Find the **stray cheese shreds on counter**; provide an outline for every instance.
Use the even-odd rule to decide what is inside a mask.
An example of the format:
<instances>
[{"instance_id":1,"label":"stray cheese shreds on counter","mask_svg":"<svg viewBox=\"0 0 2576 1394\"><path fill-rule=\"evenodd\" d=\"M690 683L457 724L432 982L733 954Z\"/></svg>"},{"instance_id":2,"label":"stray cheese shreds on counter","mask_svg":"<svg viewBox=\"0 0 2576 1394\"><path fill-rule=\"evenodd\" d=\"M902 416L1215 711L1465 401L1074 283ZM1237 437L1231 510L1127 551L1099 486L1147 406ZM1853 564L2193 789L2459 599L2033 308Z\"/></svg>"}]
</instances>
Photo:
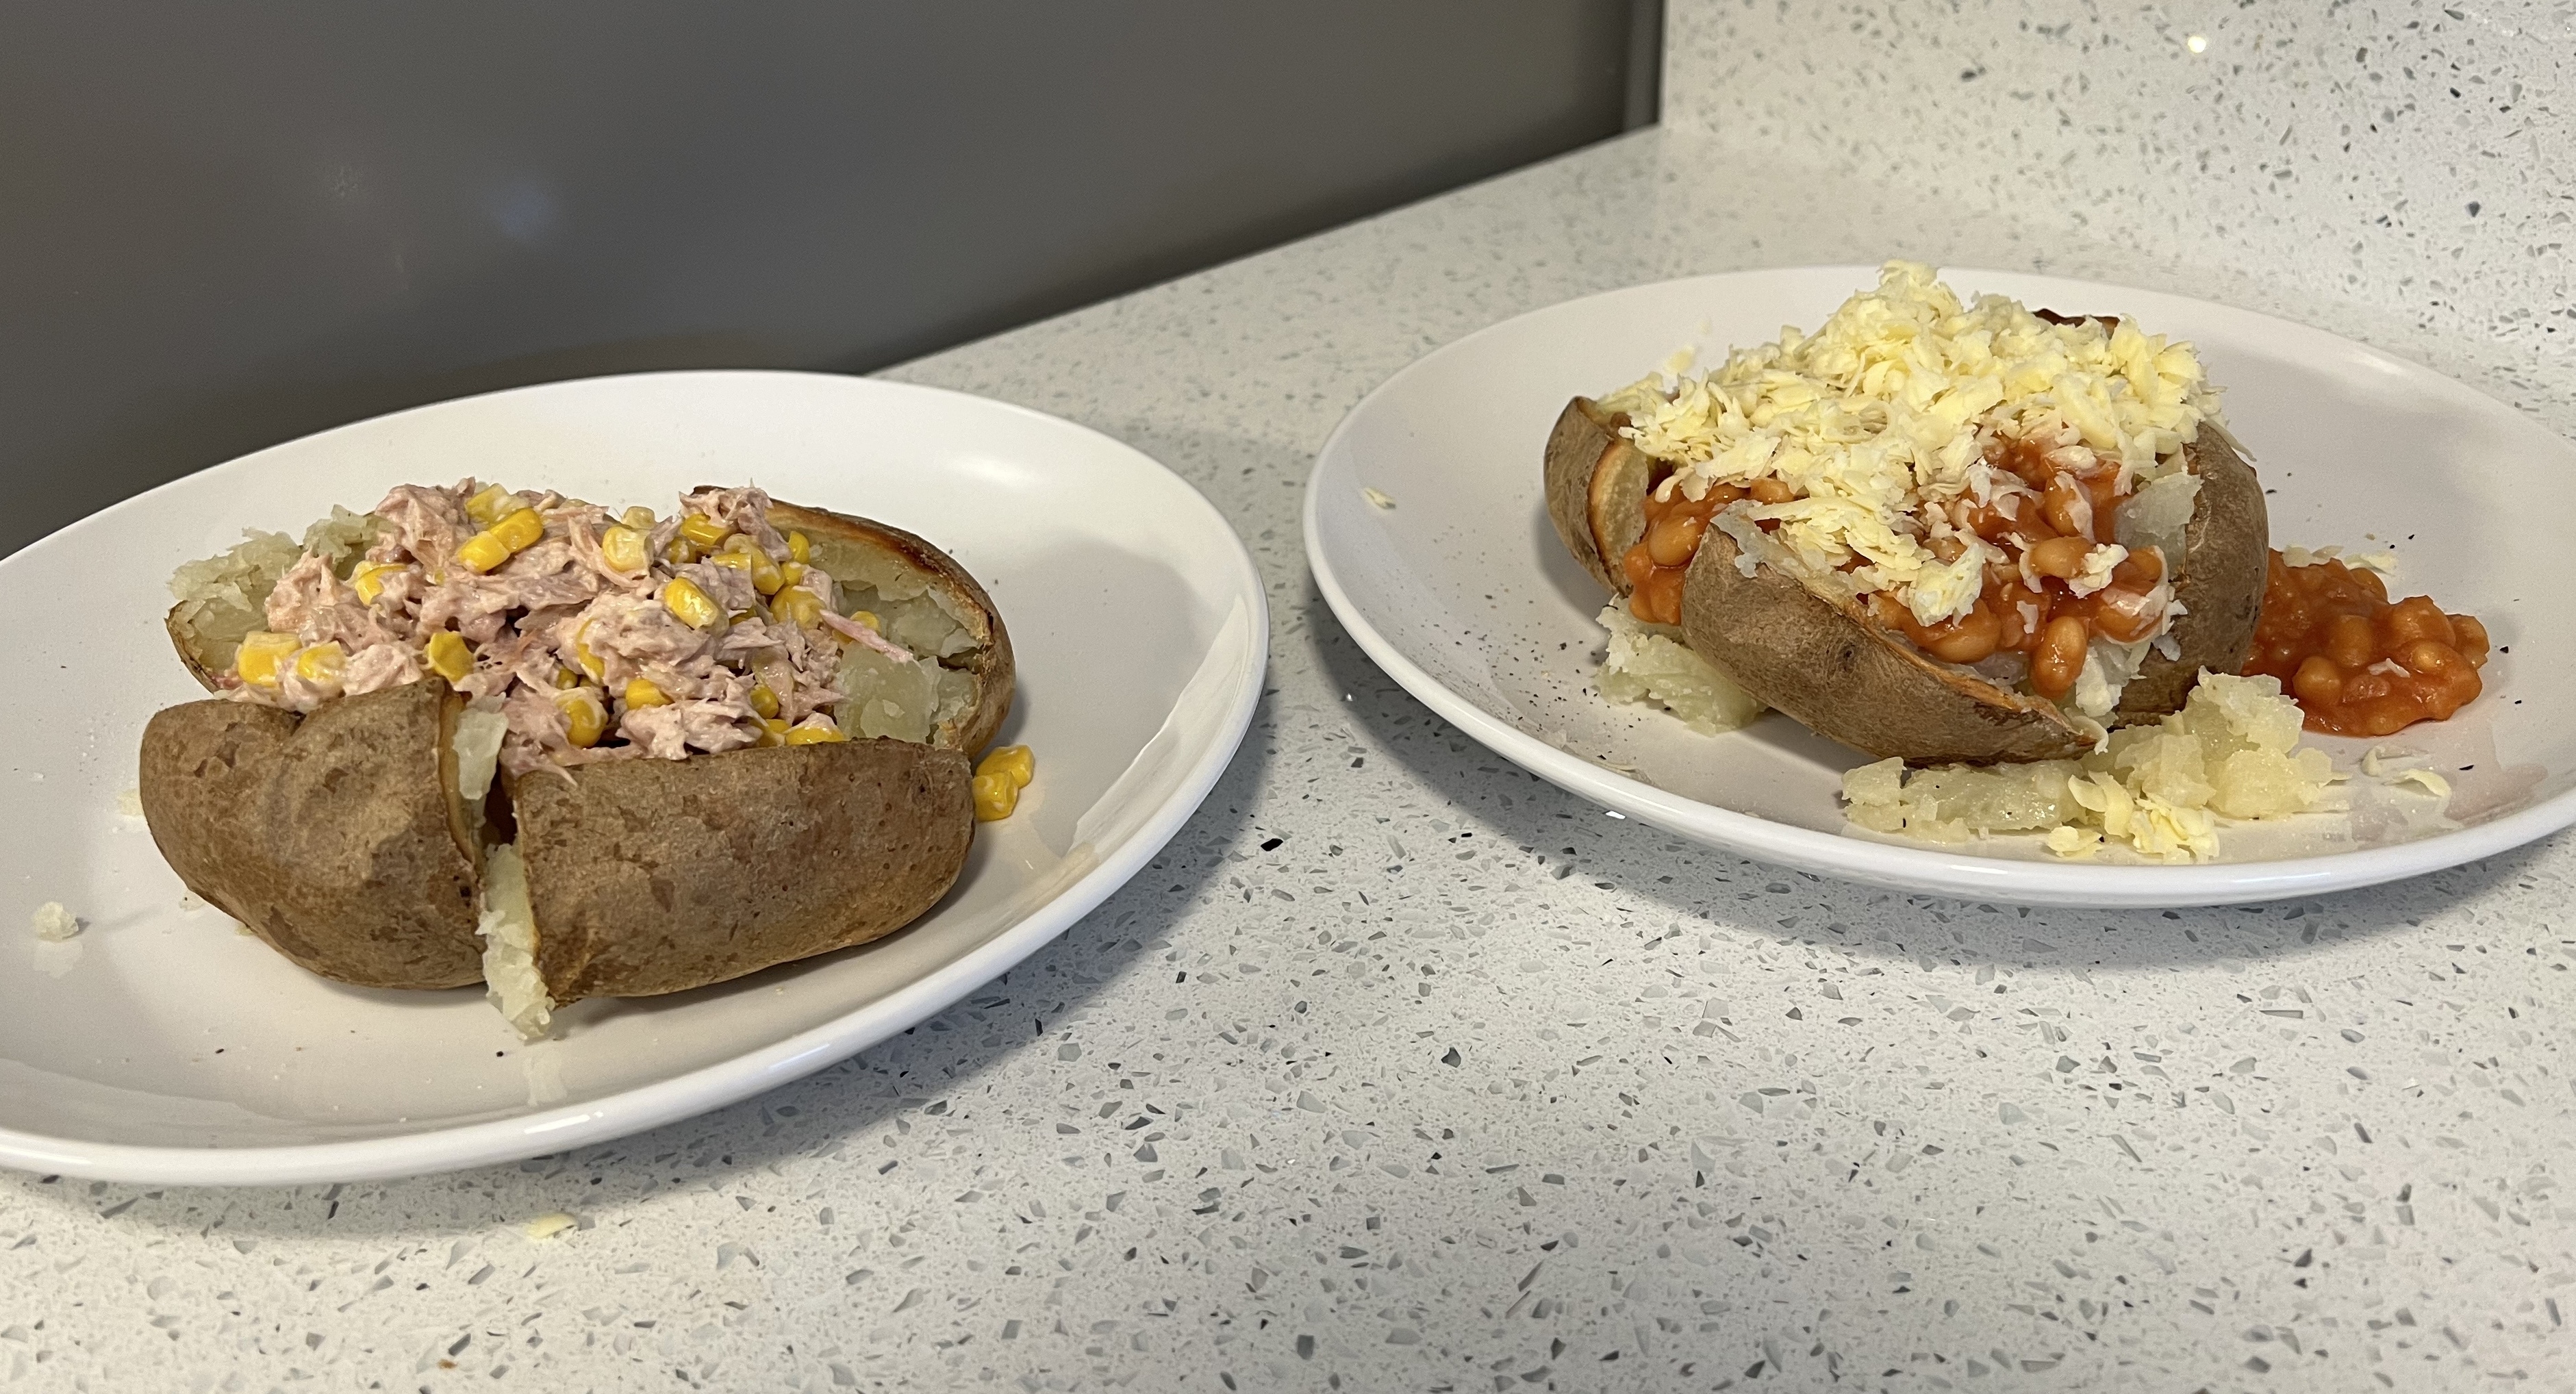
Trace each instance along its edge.
<instances>
[{"instance_id":1,"label":"stray cheese shreds on counter","mask_svg":"<svg viewBox=\"0 0 2576 1394\"><path fill-rule=\"evenodd\" d=\"M2064 858L2088 857L2113 844L2156 862L2194 862L2217 855L2220 828L2227 822L2276 818L2330 807L2329 790L2338 779L2324 751L2298 748L2303 714L2274 678L2220 675L2203 670L2185 708L2154 723L2114 731L2105 748L2082 758L1997 767L1949 766L1909 772L1899 758L1860 767L1845 775L1846 814L1854 824L1876 831L1951 843L1994 832L2041 832L2050 851Z\"/></svg>"},{"instance_id":2,"label":"stray cheese shreds on counter","mask_svg":"<svg viewBox=\"0 0 2576 1394\"><path fill-rule=\"evenodd\" d=\"M540 1241L550 1239L577 1228L580 1222L577 1217L565 1212L553 1212L527 1221L520 1226L522 1234L531 1241Z\"/></svg>"},{"instance_id":3,"label":"stray cheese shreds on counter","mask_svg":"<svg viewBox=\"0 0 2576 1394\"><path fill-rule=\"evenodd\" d=\"M1600 401L1633 421L1621 431L1647 454L1676 466L1673 486L1696 501L1713 485L1777 478L1804 496L1744 510L1754 520L1777 520L1774 536L1811 580L1847 575L1856 594L1887 592L1927 625L1962 616L1974 607L1991 550L1972 533L1954 531L1944 505L1964 497L1984 504L2019 483L1987 462L1984 447L1999 437L2085 446L2118 465L2133 489L2182 469L2179 451L2220 414L2193 347L2142 333L2126 321L2055 324L2004 296L1988 295L1964 306L1928 265L1899 261L1884 266L1877 290L1853 295L1811 335L1785 327L1778 341L1736 351L1701 378L1688 377L1680 360ZM1944 564L1931 544L1955 536L1965 553ZM2106 551L2097 568L2104 576L2119 560Z\"/></svg>"}]
</instances>

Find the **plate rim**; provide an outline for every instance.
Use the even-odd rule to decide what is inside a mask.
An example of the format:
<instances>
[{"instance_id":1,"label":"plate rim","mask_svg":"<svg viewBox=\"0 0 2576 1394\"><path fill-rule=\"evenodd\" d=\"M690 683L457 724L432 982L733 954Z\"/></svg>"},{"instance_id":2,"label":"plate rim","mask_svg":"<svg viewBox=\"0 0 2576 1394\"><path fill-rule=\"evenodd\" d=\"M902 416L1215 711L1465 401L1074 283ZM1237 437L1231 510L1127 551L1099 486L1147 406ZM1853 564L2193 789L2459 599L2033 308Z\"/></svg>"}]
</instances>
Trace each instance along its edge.
<instances>
[{"instance_id":1,"label":"plate rim","mask_svg":"<svg viewBox=\"0 0 2576 1394\"><path fill-rule=\"evenodd\" d=\"M1051 942L1128 882L1194 817L1241 748L1266 682L1270 632L1267 585L1238 531L1191 481L1133 444L1083 424L1014 402L926 384L819 371L717 368L643 371L560 379L423 403L279 441L180 476L58 528L19 551L45 546L78 524L138 506L183 482L246 465L267 452L417 413L485 400L621 381L688 379L798 379L820 386L944 398L1092 438L1171 478L1203 521L1229 544L1230 579L1247 614L1249 658L1213 740L1185 771L1174 793L1120 846L1007 929L930 972L849 1011L769 1045L596 1099L485 1121L356 1139L232 1147L93 1142L0 1126L0 1168L132 1184L266 1186L386 1180L510 1162L618 1139L729 1106L840 1062L921 1023Z\"/></svg>"},{"instance_id":2,"label":"plate rim","mask_svg":"<svg viewBox=\"0 0 2576 1394\"><path fill-rule=\"evenodd\" d=\"M1377 402L1435 360L1528 321L1592 301L1644 291L1799 275L1848 275L1856 289L1874 283L1875 265L1806 264L1702 274L1614 287L1521 312L1421 353L1373 388L1346 412L1317 452L1300 511L1308 565L1329 608L1366 654L1413 697L1496 753L1568 792L1701 845L1832 879L1893 891L2010 904L2082 909L2174 909L2249 903L2354 890L2436 872L2509 851L2576 823L2576 788L2489 822L2386 847L2252 862L2135 866L2023 861L1885 843L1780 823L1670 793L1556 748L1485 712L1405 657L1352 600L1333 565L1318 513L1328 474L1350 453L1345 440ZM2377 347L2283 318L2171 292L2033 272L1944 266L1942 277L1974 285L2037 281L2185 302L2387 360L2478 398L2521 423L2532 422L2490 393ZM1868 848L1863 865L1850 860L1852 848Z\"/></svg>"}]
</instances>

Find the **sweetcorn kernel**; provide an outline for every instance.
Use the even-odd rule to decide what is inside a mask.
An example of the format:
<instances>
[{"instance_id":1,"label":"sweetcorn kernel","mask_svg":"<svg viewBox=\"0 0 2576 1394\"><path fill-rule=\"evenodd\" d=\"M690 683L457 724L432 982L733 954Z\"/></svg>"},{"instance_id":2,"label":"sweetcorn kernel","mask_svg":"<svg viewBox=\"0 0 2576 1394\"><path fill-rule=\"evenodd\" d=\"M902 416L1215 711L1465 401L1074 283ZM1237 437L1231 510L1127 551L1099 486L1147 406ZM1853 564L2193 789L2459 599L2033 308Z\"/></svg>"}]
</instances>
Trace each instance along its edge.
<instances>
[{"instance_id":1,"label":"sweetcorn kernel","mask_svg":"<svg viewBox=\"0 0 2576 1394\"><path fill-rule=\"evenodd\" d=\"M451 683L460 681L474 671L474 656L465 640L456 632L443 630L432 636L426 647L426 657L430 668Z\"/></svg>"},{"instance_id":2,"label":"sweetcorn kernel","mask_svg":"<svg viewBox=\"0 0 2576 1394\"><path fill-rule=\"evenodd\" d=\"M748 695L748 701L761 718L773 718L779 715L779 703L776 694L765 683L754 686Z\"/></svg>"},{"instance_id":3,"label":"sweetcorn kernel","mask_svg":"<svg viewBox=\"0 0 2576 1394\"><path fill-rule=\"evenodd\" d=\"M722 522L703 514L691 514L681 522L679 535L703 549L714 549L726 540L732 530Z\"/></svg>"},{"instance_id":4,"label":"sweetcorn kernel","mask_svg":"<svg viewBox=\"0 0 2576 1394\"><path fill-rule=\"evenodd\" d=\"M511 548L494 532L488 529L472 536L459 546L456 555L458 561L472 571L479 574L490 572L507 561L511 554Z\"/></svg>"},{"instance_id":5,"label":"sweetcorn kernel","mask_svg":"<svg viewBox=\"0 0 2576 1394\"><path fill-rule=\"evenodd\" d=\"M658 521L652 509L641 505L626 508L620 516L620 523L629 529L641 533L650 532L656 525Z\"/></svg>"},{"instance_id":6,"label":"sweetcorn kernel","mask_svg":"<svg viewBox=\"0 0 2576 1394\"><path fill-rule=\"evenodd\" d=\"M810 563L810 540L800 531L790 531L786 536L786 542L793 560L800 564Z\"/></svg>"},{"instance_id":7,"label":"sweetcorn kernel","mask_svg":"<svg viewBox=\"0 0 2576 1394\"><path fill-rule=\"evenodd\" d=\"M597 691L587 687L577 687L554 693L554 700L567 719L567 738L574 747L587 748L595 745L605 732L607 721L606 708Z\"/></svg>"},{"instance_id":8,"label":"sweetcorn kernel","mask_svg":"<svg viewBox=\"0 0 2576 1394\"><path fill-rule=\"evenodd\" d=\"M685 577L675 577L664 585L661 600L674 616L694 628L705 630L721 624L727 613L697 585Z\"/></svg>"},{"instance_id":9,"label":"sweetcorn kernel","mask_svg":"<svg viewBox=\"0 0 2576 1394\"><path fill-rule=\"evenodd\" d=\"M464 507L470 519L480 525L488 527L517 501L516 496L499 484L495 483L486 486L468 499Z\"/></svg>"},{"instance_id":10,"label":"sweetcorn kernel","mask_svg":"<svg viewBox=\"0 0 2576 1394\"><path fill-rule=\"evenodd\" d=\"M338 641L328 641L301 649L294 659L294 671L299 678L312 683L336 683L341 679L347 656L344 648Z\"/></svg>"},{"instance_id":11,"label":"sweetcorn kernel","mask_svg":"<svg viewBox=\"0 0 2576 1394\"><path fill-rule=\"evenodd\" d=\"M667 705L671 699L660 687L649 679L639 676L628 681L623 690L624 704L631 709Z\"/></svg>"},{"instance_id":12,"label":"sweetcorn kernel","mask_svg":"<svg viewBox=\"0 0 2576 1394\"><path fill-rule=\"evenodd\" d=\"M279 667L291 657L299 646L293 634L253 630L241 640L236 653L235 672L245 684L272 689L279 683Z\"/></svg>"},{"instance_id":13,"label":"sweetcorn kernel","mask_svg":"<svg viewBox=\"0 0 2576 1394\"><path fill-rule=\"evenodd\" d=\"M1016 789L1025 789L1033 779L1034 767L1033 751L1024 744L996 748L983 757L976 767L978 775L998 773L1007 777Z\"/></svg>"},{"instance_id":14,"label":"sweetcorn kernel","mask_svg":"<svg viewBox=\"0 0 2576 1394\"><path fill-rule=\"evenodd\" d=\"M351 573L349 583L362 604L371 605L381 593L386 574L403 570L401 564L389 562L361 562Z\"/></svg>"},{"instance_id":15,"label":"sweetcorn kernel","mask_svg":"<svg viewBox=\"0 0 2576 1394\"><path fill-rule=\"evenodd\" d=\"M844 742L848 738L837 727L826 725L799 725L786 731L783 738L786 745L795 746Z\"/></svg>"},{"instance_id":16,"label":"sweetcorn kernel","mask_svg":"<svg viewBox=\"0 0 2576 1394\"><path fill-rule=\"evenodd\" d=\"M970 783L976 818L980 821L996 821L1009 817L1015 809L1019 790L1005 772L975 774Z\"/></svg>"},{"instance_id":17,"label":"sweetcorn kernel","mask_svg":"<svg viewBox=\"0 0 2576 1394\"><path fill-rule=\"evenodd\" d=\"M822 601L812 591L801 588L782 589L769 603L773 617L779 621L809 625L817 623L823 610Z\"/></svg>"},{"instance_id":18,"label":"sweetcorn kernel","mask_svg":"<svg viewBox=\"0 0 2576 1394\"><path fill-rule=\"evenodd\" d=\"M646 534L642 531L623 525L615 525L605 530L600 541L603 560L612 568L622 573L631 573L643 571L649 562Z\"/></svg>"},{"instance_id":19,"label":"sweetcorn kernel","mask_svg":"<svg viewBox=\"0 0 2576 1394\"><path fill-rule=\"evenodd\" d=\"M544 522L534 509L523 507L503 517L489 527L489 532L496 537L513 553L525 550L544 538Z\"/></svg>"}]
</instances>

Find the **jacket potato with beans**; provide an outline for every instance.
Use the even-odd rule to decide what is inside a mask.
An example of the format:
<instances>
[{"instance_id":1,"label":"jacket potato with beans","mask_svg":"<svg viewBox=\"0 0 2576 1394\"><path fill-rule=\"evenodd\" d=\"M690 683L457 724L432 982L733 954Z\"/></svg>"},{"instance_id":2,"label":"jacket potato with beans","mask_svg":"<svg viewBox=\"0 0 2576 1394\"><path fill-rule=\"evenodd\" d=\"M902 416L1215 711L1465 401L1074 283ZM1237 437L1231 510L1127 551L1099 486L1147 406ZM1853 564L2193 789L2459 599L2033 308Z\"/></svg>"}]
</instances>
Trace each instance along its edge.
<instances>
[{"instance_id":1,"label":"jacket potato with beans","mask_svg":"<svg viewBox=\"0 0 2576 1394\"><path fill-rule=\"evenodd\" d=\"M973 757L1002 725L1015 688L1010 639L987 593L954 560L918 536L868 520L774 502L755 489L696 489L668 518L466 482L452 488L400 486L369 515L336 511L299 544L268 534L179 572L167 625L183 663L216 697L160 711L142 736L140 800L155 842L188 887L302 967L336 980L377 988L442 988L483 982L522 1032L541 1034L553 1007L587 997L654 995L701 986L891 934L936 904L961 871L980 811ZM1014 747L1003 800L981 799L981 817L1005 814L1030 765Z\"/></svg>"},{"instance_id":2,"label":"jacket potato with beans","mask_svg":"<svg viewBox=\"0 0 2576 1394\"><path fill-rule=\"evenodd\" d=\"M1919 763L2025 761L2068 757L2096 747L2105 730L2178 711L2200 670L2234 674L2249 654L2265 583L2269 531L2260 483L2221 421L2194 352L2115 319L2057 316L1992 295L1965 306L1923 266L1891 262L1876 291L1856 295L1816 332L1737 352L1703 378L1655 376L1597 401L1577 396L1562 412L1545 448L1545 500L1558 535L1574 558L1645 626L1677 639L1757 700L1848 746Z\"/></svg>"}]
</instances>

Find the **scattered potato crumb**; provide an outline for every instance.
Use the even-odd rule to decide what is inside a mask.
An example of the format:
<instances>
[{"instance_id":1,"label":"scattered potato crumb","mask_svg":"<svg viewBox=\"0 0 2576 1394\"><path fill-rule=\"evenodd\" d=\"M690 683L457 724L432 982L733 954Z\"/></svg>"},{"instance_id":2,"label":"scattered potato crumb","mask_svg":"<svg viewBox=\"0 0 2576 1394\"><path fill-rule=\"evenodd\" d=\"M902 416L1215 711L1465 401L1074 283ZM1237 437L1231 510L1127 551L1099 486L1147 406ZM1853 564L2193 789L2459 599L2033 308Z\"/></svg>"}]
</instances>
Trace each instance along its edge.
<instances>
[{"instance_id":1,"label":"scattered potato crumb","mask_svg":"<svg viewBox=\"0 0 2576 1394\"><path fill-rule=\"evenodd\" d=\"M573 1215L559 1211L536 1217L520 1225L521 1233L530 1241L541 1241L554 1238L579 1226L579 1220Z\"/></svg>"},{"instance_id":2,"label":"scattered potato crumb","mask_svg":"<svg viewBox=\"0 0 2576 1394\"><path fill-rule=\"evenodd\" d=\"M61 902L49 901L37 907L32 916L32 925L38 938L52 942L68 941L81 933L86 926L84 921L73 915Z\"/></svg>"},{"instance_id":3,"label":"scattered potato crumb","mask_svg":"<svg viewBox=\"0 0 2576 1394\"><path fill-rule=\"evenodd\" d=\"M1362 493L1365 499L1373 506L1383 510L1394 510L1397 505L1393 497L1373 487L1363 486Z\"/></svg>"},{"instance_id":4,"label":"scattered potato crumb","mask_svg":"<svg viewBox=\"0 0 2576 1394\"><path fill-rule=\"evenodd\" d=\"M140 819L144 817L139 788L120 791L117 796L117 811L121 816Z\"/></svg>"}]
</instances>

